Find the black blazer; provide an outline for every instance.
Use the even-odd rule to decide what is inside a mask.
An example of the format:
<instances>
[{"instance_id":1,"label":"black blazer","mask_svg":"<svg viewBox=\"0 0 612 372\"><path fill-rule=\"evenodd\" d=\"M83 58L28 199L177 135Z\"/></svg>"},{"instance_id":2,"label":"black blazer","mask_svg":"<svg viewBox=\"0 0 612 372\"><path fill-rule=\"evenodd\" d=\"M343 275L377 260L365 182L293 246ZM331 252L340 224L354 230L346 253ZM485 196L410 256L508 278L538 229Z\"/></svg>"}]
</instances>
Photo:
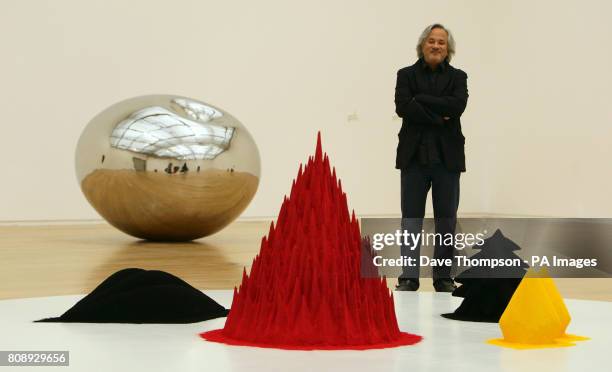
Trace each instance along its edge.
<instances>
[{"instance_id":1,"label":"black blazer","mask_svg":"<svg viewBox=\"0 0 612 372\"><path fill-rule=\"evenodd\" d=\"M397 80L395 92L395 99L396 113L403 119L401 129L398 134L399 140L396 159L396 168L401 169L407 167L415 154L424 128L429 126L440 140L442 160L447 169L462 172L466 171L464 146L465 140L461 128L460 117L464 111L468 100L467 75L464 71L455 68L448 64L438 77L437 91L429 91L429 86L425 72L422 67L422 59L419 59L414 65L400 69L397 74ZM451 118L446 121L444 117Z\"/></svg>"}]
</instances>

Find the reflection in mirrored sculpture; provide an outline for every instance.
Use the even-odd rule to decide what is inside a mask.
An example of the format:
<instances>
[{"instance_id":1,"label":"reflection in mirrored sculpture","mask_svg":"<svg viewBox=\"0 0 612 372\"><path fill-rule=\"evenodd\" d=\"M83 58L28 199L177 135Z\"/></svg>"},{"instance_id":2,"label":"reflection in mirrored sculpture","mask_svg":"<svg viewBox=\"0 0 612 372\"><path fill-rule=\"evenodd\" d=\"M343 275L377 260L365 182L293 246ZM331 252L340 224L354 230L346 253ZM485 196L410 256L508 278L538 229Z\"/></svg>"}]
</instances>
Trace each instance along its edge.
<instances>
[{"instance_id":1,"label":"reflection in mirrored sculpture","mask_svg":"<svg viewBox=\"0 0 612 372\"><path fill-rule=\"evenodd\" d=\"M234 131L234 127L224 127L208 123L201 123L180 117L179 115L159 106L151 106L135 112L116 126L111 133L111 146L120 149L157 156L184 160L205 159L212 159L228 148Z\"/></svg>"},{"instance_id":2,"label":"reflection in mirrored sculpture","mask_svg":"<svg viewBox=\"0 0 612 372\"><path fill-rule=\"evenodd\" d=\"M190 99L180 98L176 98L172 100L172 103L180 107L191 119L200 121L201 122L208 122L211 120L219 118L223 115L221 111L217 110L212 107L196 101Z\"/></svg>"},{"instance_id":3,"label":"reflection in mirrored sculpture","mask_svg":"<svg viewBox=\"0 0 612 372\"><path fill-rule=\"evenodd\" d=\"M246 128L235 118L221 109L189 98L166 95L136 97L120 102L107 108L91 120L80 137L76 153L76 169L78 181L88 201L110 224L135 237L154 240L190 240L209 235L223 228L237 217L249 204L257 190L260 174L260 160L257 146Z\"/></svg>"}]
</instances>

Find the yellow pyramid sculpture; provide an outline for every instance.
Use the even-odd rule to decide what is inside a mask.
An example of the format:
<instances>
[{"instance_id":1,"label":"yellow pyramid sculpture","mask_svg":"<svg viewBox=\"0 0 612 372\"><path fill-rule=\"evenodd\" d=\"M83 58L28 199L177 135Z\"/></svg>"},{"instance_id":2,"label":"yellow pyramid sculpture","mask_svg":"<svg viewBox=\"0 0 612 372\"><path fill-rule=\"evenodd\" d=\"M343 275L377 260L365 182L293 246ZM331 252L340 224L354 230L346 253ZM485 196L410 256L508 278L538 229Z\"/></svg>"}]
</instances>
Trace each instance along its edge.
<instances>
[{"instance_id":1,"label":"yellow pyramid sculpture","mask_svg":"<svg viewBox=\"0 0 612 372\"><path fill-rule=\"evenodd\" d=\"M581 341L589 338L571 335L564 333L571 319L563 300L554 282L549 276L547 271L544 267L539 273L530 269L520 283L500 319L499 324L504 338L488 340L487 342L495 345L519 349L562 347L575 345L572 341Z\"/></svg>"}]
</instances>

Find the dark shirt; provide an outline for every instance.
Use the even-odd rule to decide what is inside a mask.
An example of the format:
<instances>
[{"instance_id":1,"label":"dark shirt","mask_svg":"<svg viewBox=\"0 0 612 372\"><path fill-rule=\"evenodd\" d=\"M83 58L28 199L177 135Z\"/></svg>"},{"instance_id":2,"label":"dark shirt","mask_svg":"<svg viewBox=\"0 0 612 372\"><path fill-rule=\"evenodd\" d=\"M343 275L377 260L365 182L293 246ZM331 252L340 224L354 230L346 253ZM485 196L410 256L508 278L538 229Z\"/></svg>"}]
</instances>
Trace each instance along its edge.
<instances>
[{"instance_id":1,"label":"dark shirt","mask_svg":"<svg viewBox=\"0 0 612 372\"><path fill-rule=\"evenodd\" d=\"M439 139L432 127L425 127L422 133L418 147L417 146L416 160L419 164L427 166L442 163ZM438 91L437 82L438 84L438 76L446 70L447 66L446 60L441 63L437 66L436 70L432 70L430 66L426 63L424 59L421 59L421 67L426 75L428 76L428 93L432 93Z\"/></svg>"}]
</instances>

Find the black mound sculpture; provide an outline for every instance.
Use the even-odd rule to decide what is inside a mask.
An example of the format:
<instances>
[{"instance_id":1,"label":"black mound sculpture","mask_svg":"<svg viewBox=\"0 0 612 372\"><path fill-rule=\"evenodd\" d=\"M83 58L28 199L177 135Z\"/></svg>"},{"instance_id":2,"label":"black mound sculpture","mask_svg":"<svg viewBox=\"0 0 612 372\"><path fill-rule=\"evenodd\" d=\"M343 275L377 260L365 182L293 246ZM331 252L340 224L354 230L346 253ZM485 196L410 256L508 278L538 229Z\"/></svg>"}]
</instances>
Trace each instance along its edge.
<instances>
[{"instance_id":1,"label":"black mound sculpture","mask_svg":"<svg viewBox=\"0 0 612 372\"><path fill-rule=\"evenodd\" d=\"M88 295L59 317L38 320L37 322L74 322L97 323L193 323L227 316L229 311L204 294L181 279L171 274L156 270L145 270L137 268L130 268L116 272L106 279Z\"/></svg>"},{"instance_id":2,"label":"black mound sculpture","mask_svg":"<svg viewBox=\"0 0 612 372\"><path fill-rule=\"evenodd\" d=\"M492 268L484 267L472 267L464 271L454 280L461 284L451 295L464 298L461 304L453 313L441 314L444 318L466 321L497 323L526 272L528 265L522 262L521 266L508 266ZM504 236L498 228L492 237L487 238L482 246L473 248L481 251L470 257L472 259L494 258L508 259L521 258L513 252L522 248Z\"/></svg>"}]
</instances>

